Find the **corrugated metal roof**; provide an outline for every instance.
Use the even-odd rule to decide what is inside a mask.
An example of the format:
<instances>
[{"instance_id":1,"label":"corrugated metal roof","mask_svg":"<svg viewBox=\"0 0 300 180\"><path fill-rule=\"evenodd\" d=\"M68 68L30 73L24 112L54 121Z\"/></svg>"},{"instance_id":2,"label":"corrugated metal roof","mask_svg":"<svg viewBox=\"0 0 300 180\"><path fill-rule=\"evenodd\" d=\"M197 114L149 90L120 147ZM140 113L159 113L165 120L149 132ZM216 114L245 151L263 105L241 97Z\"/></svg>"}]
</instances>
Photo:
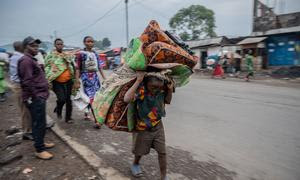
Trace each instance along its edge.
<instances>
[{"instance_id":1,"label":"corrugated metal roof","mask_svg":"<svg viewBox=\"0 0 300 180\"><path fill-rule=\"evenodd\" d=\"M217 38L203 39L195 41L189 41L185 42L190 46L188 47L192 48L204 46L213 45L220 45L224 37L215 37Z\"/></svg>"},{"instance_id":2,"label":"corrugated metal roof","mask_svg":"<svg viewBox=\"0 0 300 180\"><path fill-rule=\"evenodd\" d=\"M251 38L247 38L243 40L236 44L240 45L247 44L251 44L258 43L266 39L268 37L255 37Z\"/></svg>"},{"instance_id":3,"label":"corrugated metal roof","mask_svg":"<svg viewBox=\"0 0 300 180\"><path fill-rule=\"evenodd\" d=\"M268 35L281 34L285 33L300 32L300 26L294 26L296 27L282 28L269 30L265 32L252 32L251 35L254 36Z\"/></svg>"}]
</instances>

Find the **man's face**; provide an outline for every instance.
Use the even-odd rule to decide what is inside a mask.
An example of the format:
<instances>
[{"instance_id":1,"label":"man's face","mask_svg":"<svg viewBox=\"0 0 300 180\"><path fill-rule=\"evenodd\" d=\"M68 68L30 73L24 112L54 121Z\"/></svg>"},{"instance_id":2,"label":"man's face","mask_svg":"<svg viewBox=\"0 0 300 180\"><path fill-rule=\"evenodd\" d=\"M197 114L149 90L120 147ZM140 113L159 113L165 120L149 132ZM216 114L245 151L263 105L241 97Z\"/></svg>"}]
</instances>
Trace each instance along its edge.
<instances>
[{"instance_id":1,"label":"man's face","mask_svg":"<svg viewBox=\"0 0 300 180\"><path fill-rule=\"evenodd\" d=\"M28 44L26 47L26 48L28 52L29 53L34 56L38 54L39 43L38 45L35 41L34 43Z\"/></svg>"},{"instance_id":2,"label":"man's face","mask_svg":"<svg viewBox=\"0 0 300 180\"><path fill-rule=\"evenodd\" d=\"M56 50L60 52L62 51L64 46L63 41L58 40L57 42L56 40L55 46Z\"/></svg>"},{"instance_id":3,"label":"man's face","mask_svg":"<svg viewBox=\"0 0 300 180\"><path fill-rule=\"evenodd\" d=\"M86 48L92 49L94 46L94 42L93 38L90 38L90 37L86 39L84 45L85 43Z\"/></svg>"}]
</instances>

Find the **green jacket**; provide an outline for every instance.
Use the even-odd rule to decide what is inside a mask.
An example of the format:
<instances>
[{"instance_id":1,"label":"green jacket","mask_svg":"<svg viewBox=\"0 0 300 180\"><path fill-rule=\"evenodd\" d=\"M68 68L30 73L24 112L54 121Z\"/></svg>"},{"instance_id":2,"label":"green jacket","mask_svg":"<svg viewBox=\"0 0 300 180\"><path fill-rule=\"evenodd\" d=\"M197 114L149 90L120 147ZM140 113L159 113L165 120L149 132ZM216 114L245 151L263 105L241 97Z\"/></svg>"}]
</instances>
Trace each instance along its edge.
<instances>
[{"instance_id":1,"label":"green jacket","mask_svg":"<svg viewBox=\"0 0 300 180\"><path fill-rule=\"evenodd\" d=\"M253 72L253 56L251 55L246 55L246 59L247 71L249 72Z\"/></svg>"},{"instance_id":2,"label":"green jacket","mask_svg":"<svg viewBox=\"0 0 300 180\"><path fill-rule=\"evenodd\" d=\"M46 77L49 83L56 79L57 78L67 69L69 69L71 73L72 77L72 80L75 80L75 66L73 58L69 55L65 53L58 53L57 51L53 51L48 55L47 56L45 60L45 71Z\"/></svg>"}]
</instances>

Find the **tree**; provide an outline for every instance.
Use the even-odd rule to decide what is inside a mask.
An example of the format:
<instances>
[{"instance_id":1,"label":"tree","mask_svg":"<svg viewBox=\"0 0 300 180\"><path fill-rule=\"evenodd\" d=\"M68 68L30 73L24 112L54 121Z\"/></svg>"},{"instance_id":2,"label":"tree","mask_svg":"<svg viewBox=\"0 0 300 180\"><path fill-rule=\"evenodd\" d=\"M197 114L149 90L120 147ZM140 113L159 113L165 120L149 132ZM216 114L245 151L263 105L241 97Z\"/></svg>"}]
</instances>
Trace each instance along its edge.
<instances>
[{"instance_id":1,"label":"tree","mask_svg":"<svg viewBox=\"0 0 300 180\"><path fill-rule=\"evenodd\" d=\"M102 44L103 48L107 48L111 46L111 42L106 36L104 39L103 37Z\"/></svg>"},{"instance_id":2,"label":"tree","mask_svg":"<svg viewBox=\"0 0 300 180\"><path fill-rule=\"evenodd\" d=\"M191 5L190 7L181 9L170 19L169 23L170 27L174 29L183 40L195 40L206 37L215 37L216 33L214 31L215 25L215 21L214 12L211 10L201 5Z\"/></svg>"},{"instance_id":3,"label":"tree","mask_svg":"<svg viewBox=\"0 0 300 180\"><path fill-rule=\"evenodd\" d=\"M101 40L97 41L95 41L94 46L100 49L101 50L105 49L103 48L103 44Z\"/></svg>"},{"instance_id":4,"label":"tree","mask_svg":"<svg viewBox=\"0 0 300 180\"><path fill-rule=\"evenodd\" d=\"M95 41L94 46L100 49L101 50L103 50L111 46L111 42L106 36L105 38L101 39L103 40Z\"/></svg>"}]
</instances>

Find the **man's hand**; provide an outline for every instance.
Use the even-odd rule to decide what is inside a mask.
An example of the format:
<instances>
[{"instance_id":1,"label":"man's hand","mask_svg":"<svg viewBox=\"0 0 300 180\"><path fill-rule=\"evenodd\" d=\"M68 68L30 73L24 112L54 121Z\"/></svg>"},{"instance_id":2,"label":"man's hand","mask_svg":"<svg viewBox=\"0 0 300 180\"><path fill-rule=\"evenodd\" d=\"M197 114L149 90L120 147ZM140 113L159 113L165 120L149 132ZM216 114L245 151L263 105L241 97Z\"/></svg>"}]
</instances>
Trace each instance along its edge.
<instances>
[{"instance_id":1,"label":"man's hand","mask_svg":"<svg viewBox=\"0 0 300 180\"><path fill-rule=\"evenodd\" d=\"M144 78L144 77L146 74L146 72L142 71L137 71L136 75L137 73L137 81L142 82Z\"/></svg>"},{"instance_id":2,"label":"man's hand","mask_svg":"<svg viewBox=\"0 0 300 180\"><path fill-rule=\"evenodd\" d=\"M137 90L140 84L143 80L146 73L146 72L141 71L137 71L136 74L137 80L135 82L129 89L124 96L124 102L128 103L134 100L136 90Z\"/></svg>"},{"instance_id":3,"label":"man's hand","mask_svg":"<svg viewBox=\"0 0 300 180\"><path fill-rule=\"evenodd\" d=\"M174 87L174 82L172 81L168 83L167 86L168 89L173 91Z\"/></svg>"}]
</instances>

